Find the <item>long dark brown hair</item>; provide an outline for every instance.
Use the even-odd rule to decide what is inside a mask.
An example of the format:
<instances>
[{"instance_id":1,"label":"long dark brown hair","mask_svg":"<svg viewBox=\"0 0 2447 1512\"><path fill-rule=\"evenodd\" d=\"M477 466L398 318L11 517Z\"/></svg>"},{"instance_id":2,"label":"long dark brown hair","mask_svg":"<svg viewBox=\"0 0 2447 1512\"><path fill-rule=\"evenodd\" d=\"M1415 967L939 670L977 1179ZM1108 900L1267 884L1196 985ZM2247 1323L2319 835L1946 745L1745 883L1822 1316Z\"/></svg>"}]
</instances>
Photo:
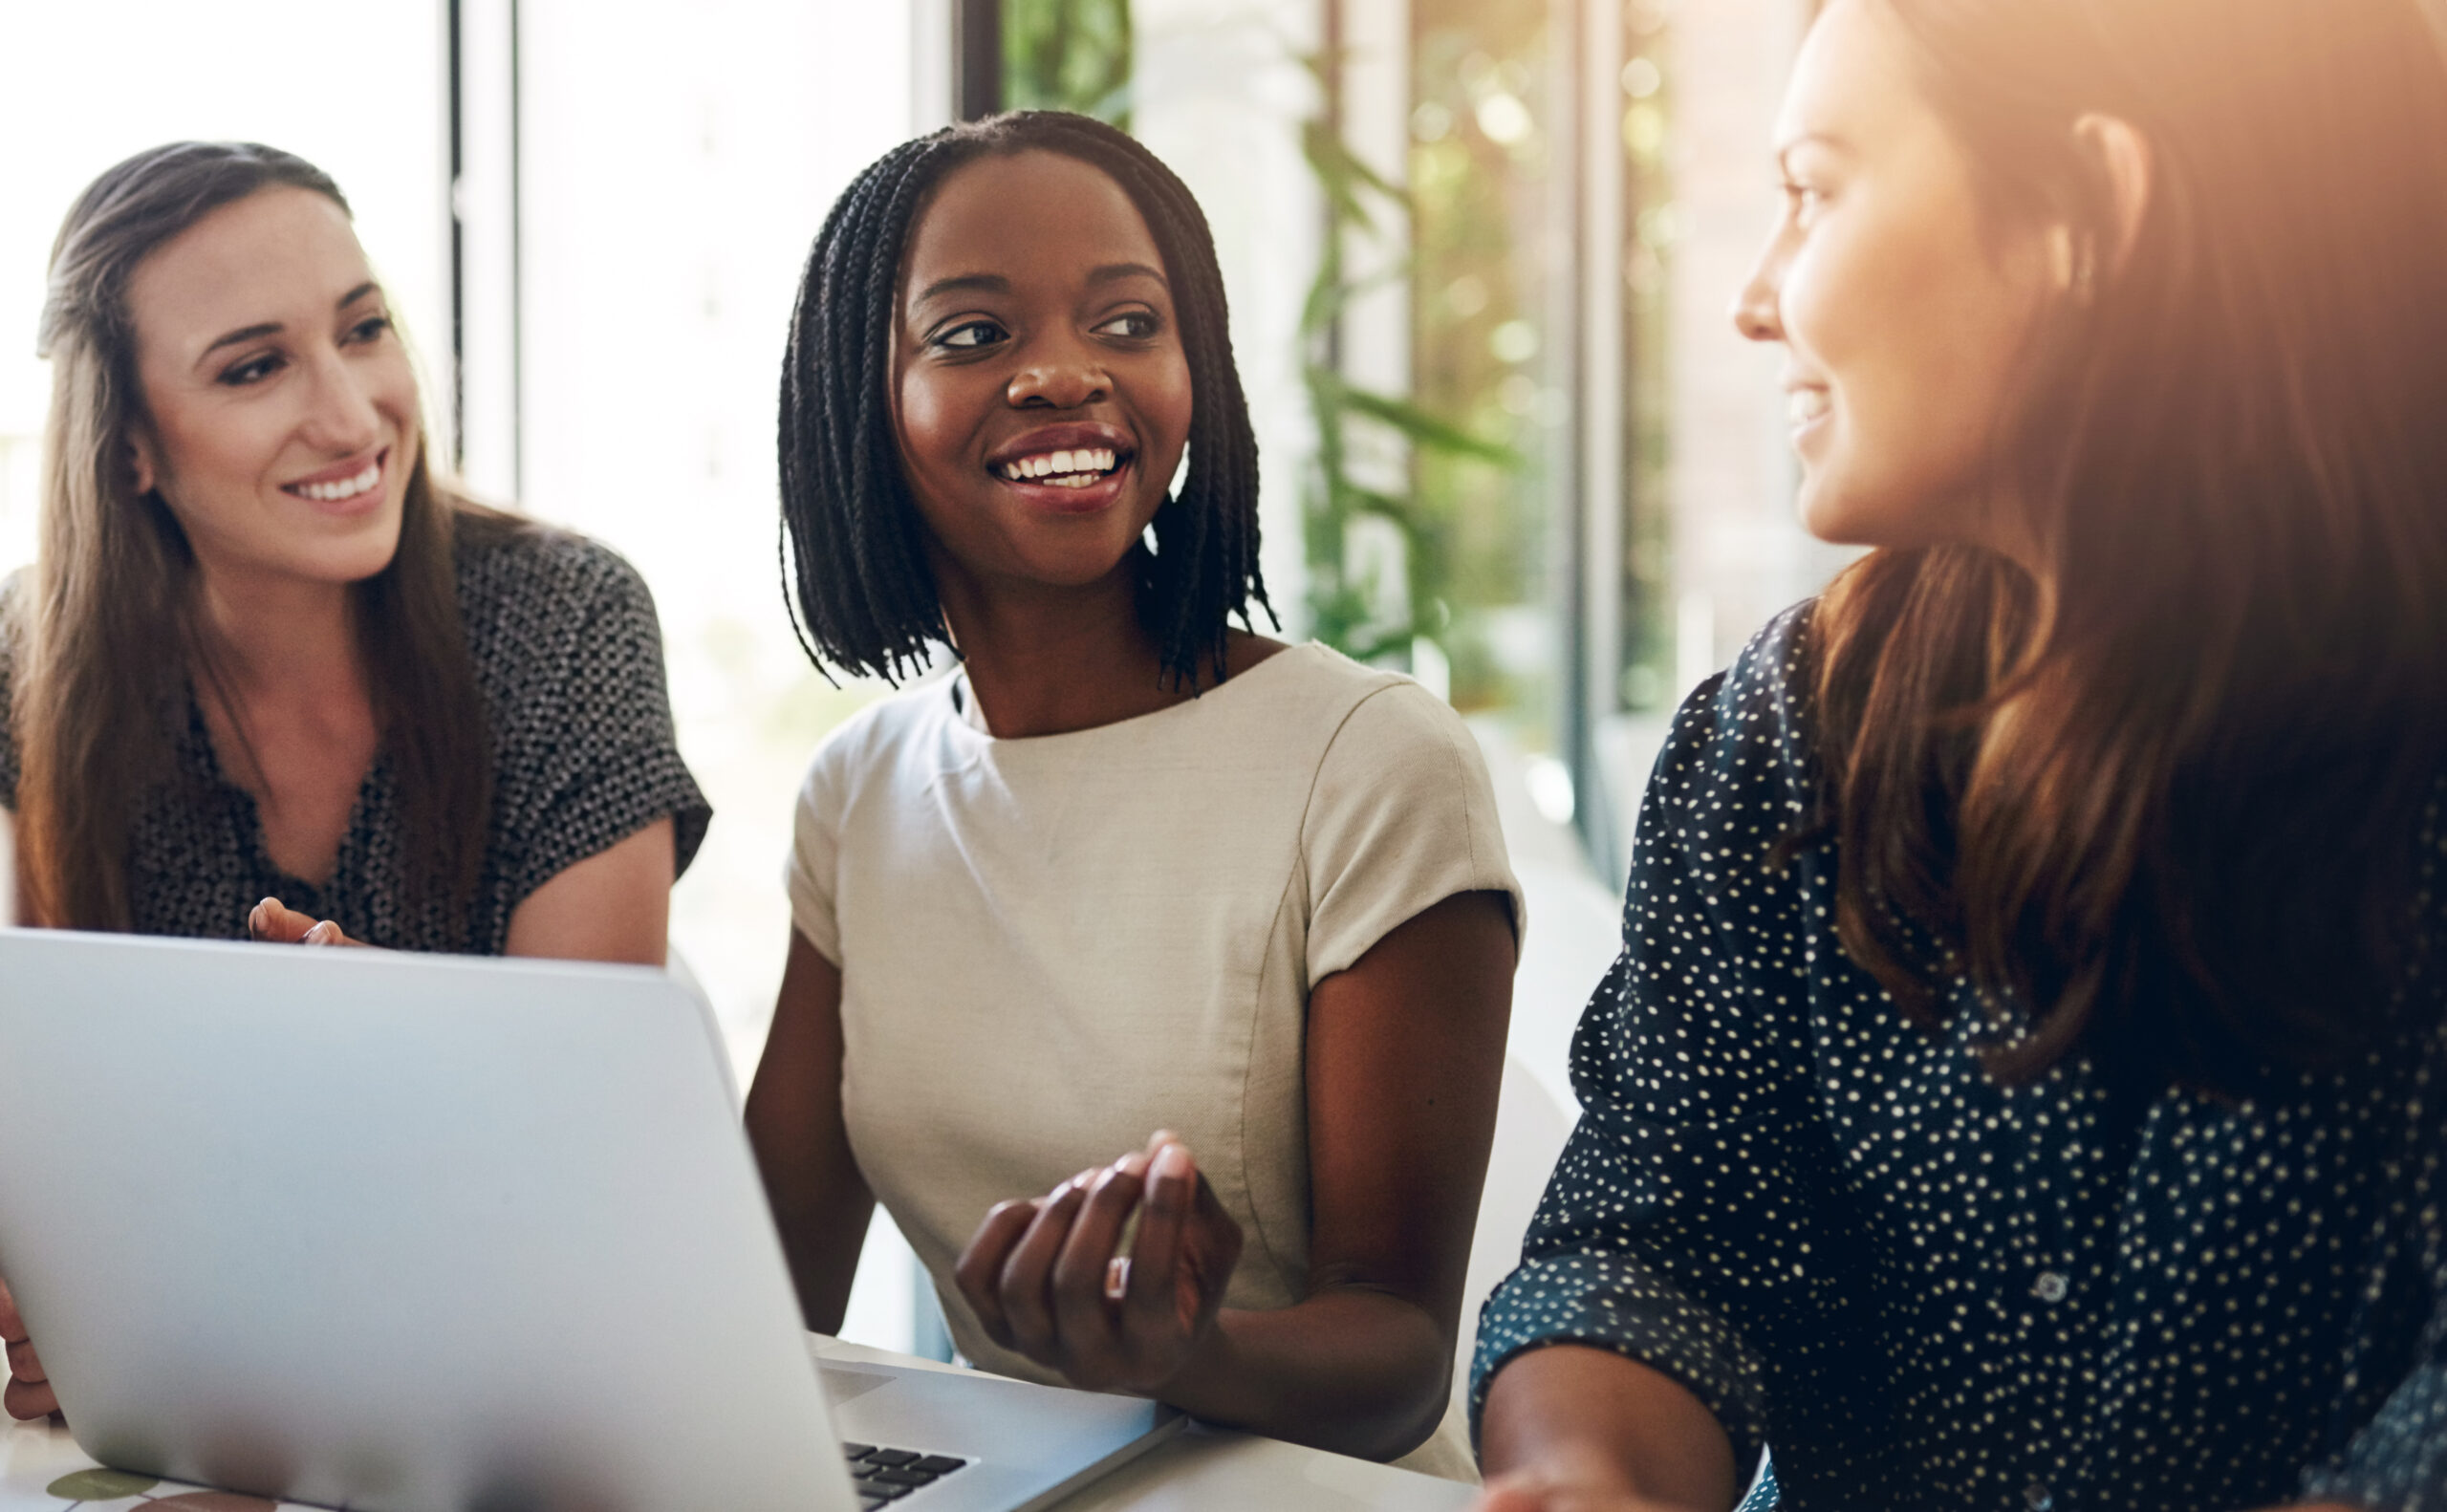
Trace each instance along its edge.
<instances>
[{"instance_id":1,"label":"long dark brown hair","mask_svg":"<svg viewBox=\"0 0 2447 1512\"><path fill-rule=\"evenodd\" d=\"M1812 620L1842 940L1919 1023L1945 1019L1940 983L1962 972L1992 1004L2027 1011L2029 1033L1991 1056L2001 1076L2026 1078L2079 1046L2142 1075L2239 1091L2263 1065L2328 1065L2374 1044L2404 1007L2404 977L2420 943L2415 846L2447 756L2447 54L2414 0L1868 0L1890 7L1916 43L1929 89L1978 166L1993 218L2074 226L2095 281L2045 317L1995 460L1994 486L2028 511L2036 572L1965 546L1874 551L1837 580ZM2075 120L2093 111L2131 123L2151 148L2149 203L2123 259L2103 172L2077 145Z\"/></svg>"},{"instance_id":2,"label":"long dark brown hair","mask_svg":"<svg viewBox=\"0 0 2447 1512\"><path fill-rule=\"evenodd\" d=\"M224 697L197 608L197 560L177 520L158 494L138 492L128 438L147 421L126 297L130 276L146 256L214 209L276 185L307 189L349 208L333 180L296 156L249 142L177 142L139 154L102 173L71 207L54 248L37 348L54 365L36 565L8 608L14 674L11 716L21 767L15 800L22 918L54 927L126 930L134 921L129 881L130 822L148 791L176 779L169 757L191 696ZM515 518L472 506L437 489L421 435L395 556L383 571L353 587L352 613L412 847L410 881L463 905L471 896L489 822L493 762L483 702L465 638L455 589L453 536L462 528L501 534L520 528Z\"/></svg>"}]
</instances>

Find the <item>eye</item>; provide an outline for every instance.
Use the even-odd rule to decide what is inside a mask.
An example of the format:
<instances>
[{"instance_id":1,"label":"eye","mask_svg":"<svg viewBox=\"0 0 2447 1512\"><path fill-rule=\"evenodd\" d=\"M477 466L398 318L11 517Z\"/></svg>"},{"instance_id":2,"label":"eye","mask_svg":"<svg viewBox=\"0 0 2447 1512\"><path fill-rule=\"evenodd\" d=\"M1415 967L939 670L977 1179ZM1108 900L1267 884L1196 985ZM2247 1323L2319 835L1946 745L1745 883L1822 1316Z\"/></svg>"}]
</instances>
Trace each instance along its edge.
<instances>
[{"instance_id":1,"label":"eye","mask_svg":"<svg viewBox=\"0 0 2447 1512\"><path fill-rule=\"evenodd\" d=\"M350 329L346 339L352 342L362 344L378 341L394 328L394 322L386 313L368 317L358 322Z\"/></svg>"},{"instance_id":2,"label":"eye","mask_svg":"<svg viewBox=\"0 0 2447 1512\"><path fill-rule=\"evenodd\" d=\"M1808 224L1826 205L1827 196L1816 187L1792 180L1786 180L1781 186L1786 203L1787 213L1797 224Z\"/></svg>"},{"instance_id":3,"label":"eye","mask_svg":"<svg viewBox=\"0 0 2447 1512\"><path fill-rule=\"evenodd\" d=\"M1153 311L1136 310L1115 315L1094 328L1094 334L1133 340L1143 340L1155 336L1164 328L1161 318Z\"/></svg>"},{"instance_id":4,"label":"eye","mask_svg":"<svg viewBox=\"0 0 2447 1512\"><path fill-rule=\"evenodd\" d=\"M1007 334L994 321L975 318L954 326L937 335L933 344L943 348L963 351L983 349L1008 339Z\"/></svg>"},{"instance_id":5,"label":"eye","mask_svg":"<svg viewBox=\"0 0 2447 1512\"><path fill-rule=\"evenodd\" d=\"M249 386L262 381L276 373L286 362L278 353L264 353L248 358L221 372L215 380L222 384L234 387Z\"/></svg>"}]
</instances>

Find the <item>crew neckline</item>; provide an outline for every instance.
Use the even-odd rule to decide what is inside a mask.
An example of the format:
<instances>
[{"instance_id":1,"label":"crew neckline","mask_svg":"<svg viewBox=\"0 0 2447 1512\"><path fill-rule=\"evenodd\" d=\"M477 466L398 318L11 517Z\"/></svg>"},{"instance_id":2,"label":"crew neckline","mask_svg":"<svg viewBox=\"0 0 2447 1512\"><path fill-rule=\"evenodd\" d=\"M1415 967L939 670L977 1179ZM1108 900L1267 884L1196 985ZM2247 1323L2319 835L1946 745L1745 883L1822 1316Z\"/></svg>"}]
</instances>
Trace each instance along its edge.
<instances>
[{"instance_id":1,"label":"crew neckline","mask_svg":"<svg viewBox=\"0 0 2447 1512\"><path fill-rule=\"evenodd\" d=\"M944 684L950 725L964 739L983 745L1003 748L1033 747L1054 742L1078 740L1113 732L1145 727L1152 722L1211 706L1243 685L1267 675L1267 669L1306 654L1332 650L1314 640L1291 644L1202 694L1168 706L1103 724L1042 735L1016 737L998 737L982 725L964 668L956 669Z\"/></svg>"}]
</instances>

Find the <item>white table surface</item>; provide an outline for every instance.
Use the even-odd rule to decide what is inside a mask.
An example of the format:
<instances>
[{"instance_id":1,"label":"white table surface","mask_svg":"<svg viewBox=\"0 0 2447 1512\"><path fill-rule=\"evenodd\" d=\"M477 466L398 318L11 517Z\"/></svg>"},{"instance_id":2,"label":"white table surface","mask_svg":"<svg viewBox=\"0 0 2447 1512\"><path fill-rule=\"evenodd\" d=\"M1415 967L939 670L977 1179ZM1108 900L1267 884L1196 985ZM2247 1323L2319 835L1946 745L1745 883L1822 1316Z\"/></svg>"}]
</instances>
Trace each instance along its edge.
<instances>
[{"instance_id":1,"label":"white table surface","mask_svg":"<svg viewBox=\"0 0 2447 1512\"><path fill-rule=\"evenodd\" d=\"M1442 1512L1470 1505L1476 1489L1369 1462L1244 1434L1194 1426L1060 1503L1063 1512ZM0 1512L273 1512L290 1504L100 1472L63 1429L42 1424L11 1423L0 1429ZM819 1358L923 1367L930 1362L811 1334L810 1350Z\"/></svg>"}]
</instances>

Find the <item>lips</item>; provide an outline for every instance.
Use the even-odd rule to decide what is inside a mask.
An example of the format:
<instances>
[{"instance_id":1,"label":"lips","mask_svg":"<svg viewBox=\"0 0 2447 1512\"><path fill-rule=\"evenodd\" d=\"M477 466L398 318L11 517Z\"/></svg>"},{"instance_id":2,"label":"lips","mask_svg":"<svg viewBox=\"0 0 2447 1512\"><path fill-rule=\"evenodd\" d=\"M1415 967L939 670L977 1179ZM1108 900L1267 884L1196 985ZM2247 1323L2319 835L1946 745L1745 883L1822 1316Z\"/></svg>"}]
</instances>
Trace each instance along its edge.
<instances>
[{"instance_id":1,"label":"lips","mask_svg":"<svg viewBox=\"0 0 2447 1512\"><path fill-rule=\"evenodd\" d=\"M1120 497L1122 483L1137 454L1131 436L1117 427L1095 423L1072 423L1038 427L1000 444L986 460L986 472L1033 507L1064 513L1084 513L1101 509Z\"/></svg>"},{"instance_id":2,"label":"lips","mask_svg":"<svg viewBox=\"0 0 2447 1512\"><path fill-rule=\"evenodd\" d=\"M325 508L344 509L363 506L378 499L390 449L384 448L370 457L340 463L280 486L283 491Z\"/></svg>"}]
</instances>

